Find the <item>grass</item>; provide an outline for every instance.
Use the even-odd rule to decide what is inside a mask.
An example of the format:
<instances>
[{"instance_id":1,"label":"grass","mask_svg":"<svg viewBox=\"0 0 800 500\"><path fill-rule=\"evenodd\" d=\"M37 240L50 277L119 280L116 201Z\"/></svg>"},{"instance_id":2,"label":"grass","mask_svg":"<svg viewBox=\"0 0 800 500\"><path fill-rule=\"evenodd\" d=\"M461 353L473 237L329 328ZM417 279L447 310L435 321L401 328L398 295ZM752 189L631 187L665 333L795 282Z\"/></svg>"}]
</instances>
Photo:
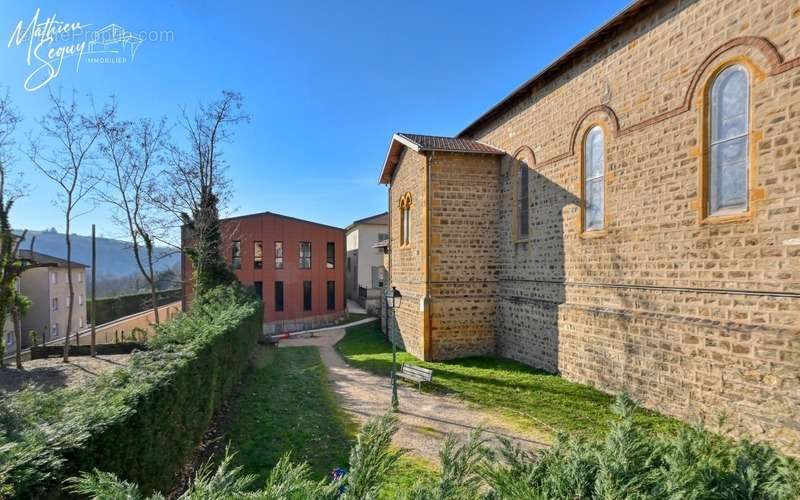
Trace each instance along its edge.
<instances>
[{"instance_id":1,"label":"grass","mask_svg":"<svg viewBox=\"0 0 800 500\"><path fill-rule=\"evenodd\" d=\"M406 352L398 350L398 364L406 362L432 369L434 373L433 383L428 385L434 390L454 394L475 405L500 412L510 420L523 428L536 431L549 438L561 432L581 437L602 437L607 432L610 422L616 418L609 409L614 397L588 386L570 382L562 378L507 359L484 357L474 357L442 362L423 362ZM381 333L377 322L348 328L345 337L335 346L352 366L381 375L389 375L391 367L391 345ZM650 430L674 432L684 424L656 413L642 410L636 413L635 422Z\"/></svg>"},{"instance_id":2,"label":"grass","mask_svg":"<svg viewBox=\"0 0 800 500\"><path fill-rule=\"evenodd\" d=\"M316 347L271 348L259 347L263 351L234 403L232 417L225 430L226 438L230 439L232 449L237 452L236 460L247 472L259 475L258 485L262 484L268 472L288 450L294 462L307 461L316 477L324 477L335 467L346 466L356 427L342 413L326 381L326 371Z\"/></svg>"},{"instance_id":3,"label":"grass","mask_svg":"<svg viewBox=\"0 0 800 500\"><path fill-rule=\"evenodd\" d=\"M231 450L236 452L235 463L244 467L245 472L258 475L256 486L262 486L268 472L286 452L290 452L294 462L308 461L316 478L326 477L334 467L348 467L349 452L358 428L342 411L326 379L326 371L316 347L269 348L260 346L254 366L247 377L233 404L231 417L224 430L225 438L231 441ZM412 486L418 479L433 477L435 469L426 461L406 455L401 460L381 495L381 499L391 499Z\"/></svg>"}]
</instances>

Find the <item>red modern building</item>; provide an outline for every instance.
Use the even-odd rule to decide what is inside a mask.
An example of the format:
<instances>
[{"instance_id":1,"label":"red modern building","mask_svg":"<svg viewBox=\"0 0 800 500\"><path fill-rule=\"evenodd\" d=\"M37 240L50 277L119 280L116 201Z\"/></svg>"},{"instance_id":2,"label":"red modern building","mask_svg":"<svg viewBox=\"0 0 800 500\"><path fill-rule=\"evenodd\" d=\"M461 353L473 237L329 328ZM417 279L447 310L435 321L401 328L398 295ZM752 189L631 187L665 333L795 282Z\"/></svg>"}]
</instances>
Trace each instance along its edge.
<instances>
[{"instance_id":1,"label":"red modern building","mask_svg":"<svg viewBox=\"0 0 800 500\"><path fill-rule=\"evenodd\" d=\"M343 229L273 213L266 212L221 220L222 228L224 255L242 284L253 287L264 303L264 332L269 334L318 327L341 318L346 312L345 283L345 233ZM192 267L189 259L184 257L182 264L185 297L190 297Z\"/></svg>"}]
</instances>

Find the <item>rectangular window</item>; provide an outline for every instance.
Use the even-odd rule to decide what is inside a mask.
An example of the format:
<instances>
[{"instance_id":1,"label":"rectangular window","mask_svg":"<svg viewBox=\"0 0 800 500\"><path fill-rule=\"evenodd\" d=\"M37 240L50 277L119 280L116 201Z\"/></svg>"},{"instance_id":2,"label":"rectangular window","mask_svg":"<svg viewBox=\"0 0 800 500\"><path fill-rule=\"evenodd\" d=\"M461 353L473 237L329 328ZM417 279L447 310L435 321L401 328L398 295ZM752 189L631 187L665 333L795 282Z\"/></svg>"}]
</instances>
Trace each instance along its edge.
<instances>
[{"instance_id":1,"label":"rectangular window","mask_svg":"<svg viewBox=\"0 0 800 500\"><path fill-rule=\"evenodd\" d=\"M57 272L55 271L50 272L51 284L57 284Z\"/></svg>"},{"instance_id":2,"label":"rectangular window","mask_svg":"<svg viewBox=\"0 0 800 500\"><path fill-rule=\"evenodd\" d=\"M327 281L327 310L335 310L336 308L335 285L335 281Z\"/></svg>"},{"instance_id":3,"label":"rectangular window","mask_svg":"<svg viewBox=\"0 0 800 500\"><path fill-rule=\"evenodd\" d=\"M300 249L299 258L299 269L311 269L311 242L301 241L299 244L299 251Z\"/></svg>"},{"instance_id":4,"label":"rectangular window","mask_svg":"<svg viewBox=\"0 0 800 500\"><path fill-rule=\"evenodd\" d=\"M304 311L310 311L312 308L312 281L303 281L303 307Z\"/></svg>"},{"instance_id":5,"label":"rectangular window","mask_svg":"<svg viewBox=\"0 0 800 500\"><path fill-rule=\"evenodd\" d=\"M233 269L241 269L241 242L238 240L233 240L231 247L231 264Z\"/></svg>"},{"instance_id":6,"label":"rectangular window","mask_svg":"<svg viewBox=\"0 0 800 500\"><path fill-rule=\"evenodd\" d=\"M275 269L283 269L284 265L283 245L283 241L274 241L274 247Z\"/></svg>"},{"instance_id":7,"label":"rectangular window","mask_svg":"<svg viewBox=\"0 0 800 500\"><path fill-rule=\"evenodd\" d=\"M379 233L378 236L377 240L378 242L387 240L389 239L389 235L385 233Z\"/></svg>"},{"instance_id":8,"label":"rectangular window","mask_svg":"<svg viewBox=\"0 0 800 500\"><path fill-rule=\"evenodd\" d=\"M59 332L58 323L54 323L52 326L52 332L54 336L55 337L59 337Z\"/></svg>"},{"instance_id":9,"label":"rectangular window","mask_svg":"<svg viewBox=\"0 0 800 500\"><path fill-rule=\"evenodd\" d=\"M52 309L53 311L57 311L58 309L58 298L54 297L53 299L52 297Z\"/></svg>"},{"instance_id":10,"label":"rectangular window","mask_svg":"<svg viewBox=\"0 0 800 500\"><path fill-rule=\"evenodd\" d=\"M255 281L254 284L254 289L256 294L259 299L263 301L263 283L260 281Z\"/></svg>"},{"instance_id":11,"label":"rectangular window","mask_svg":"<svg viewBox=\"0 0 800 500\"><path fill-rule=\"evenodd\" d=\"M350 272L351 270L351 257L348 256L347 259L346 263L347 271Z\"/></svg>"},{"instance_id":12,"label":"rectangular window","mask_svg":"<svg viewBox=\"0 0 800 500\"><path fill-rule=\"evenodd\" d=\"M330 269L334 269L335 265L335 242L327 242L326 268Z\"/></svg>"},{"instance_id":13,"label":"rectangular window","mask_svg":"<svg viewBox=\"0 0 800 500\"><path fill-rule=\"evenodd\" d=\"M78 300L79 305L83 305L83 296L84 295L80 294L78 295L79 301Z\"/></svg>"},{"instance_id":14,"label":"rectangular window","mask_svg":"<svg viewBox=\"0 0 800 500\"><path fill-rule=\"evenodd\" d=\"M71 306L71 299L68 295L66 298L66 306L69 307Z\"/></svg>"},{"instance_id":15,"label":"rectangular window","mask_svg":"<svg viewBox=\"0 0 800 500\"><path fill-rule=\"evenodd\" d=\"M263 243L260 241L254 241L254 269L261 269L263 266Z\"/></svg>"},{"instance_id":16,"label":"rectangular window","mask_svg":"<svg viewBox=\"0 0 800 500\"><path fill-rule=\"evenodd\" d=\"M83 282L83 272L78 272L77 275L77 280L79 283Z\"/></svg>"},{"instance_id":17,"label":"rectangular window","mask_svg":"<svg viewBox=\"0 0 800 500\"><path fill-rule=\"evenodd\" d=\"M81 317L79 317L79 328L83 328L83 318Z\"/></svg>"},{"instance_id":18,"label":"rectangular window","mask_svg":"<svg viewBox=\"0 0 800 500\"><path fill-rule=\"evenodd\" d=\"M274 281L275 303L275 311L279 312L284 310L284 289L282 281Z\"/></svg>"}]
</instances>

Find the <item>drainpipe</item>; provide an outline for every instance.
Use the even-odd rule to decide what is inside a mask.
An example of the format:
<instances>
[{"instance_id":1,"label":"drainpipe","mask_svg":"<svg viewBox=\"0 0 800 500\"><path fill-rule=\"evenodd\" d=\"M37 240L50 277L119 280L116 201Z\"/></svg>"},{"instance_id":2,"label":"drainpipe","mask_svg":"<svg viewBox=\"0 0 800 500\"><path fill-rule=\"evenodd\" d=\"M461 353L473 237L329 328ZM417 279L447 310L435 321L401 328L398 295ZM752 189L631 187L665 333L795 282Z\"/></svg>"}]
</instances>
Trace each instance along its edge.
<instances>
[{"instance_id":1,"label":"drainpipe","mask_svg":"<svg viewBox=\"0 0 800 500\"><path fill-rule=\"evenodd\" d=\"M431 209L432 187L432 166L435 154L435 151L430 151L427 156L426 173L425 227L425 278L424 282L425 286L423 302L423 337L424 343L423 354L424 360L428 361L432 358L431 353L432 349L431 328L431 297L430 292L431 270L430 260L431 250Z\"/></svg>"}]
</instances>

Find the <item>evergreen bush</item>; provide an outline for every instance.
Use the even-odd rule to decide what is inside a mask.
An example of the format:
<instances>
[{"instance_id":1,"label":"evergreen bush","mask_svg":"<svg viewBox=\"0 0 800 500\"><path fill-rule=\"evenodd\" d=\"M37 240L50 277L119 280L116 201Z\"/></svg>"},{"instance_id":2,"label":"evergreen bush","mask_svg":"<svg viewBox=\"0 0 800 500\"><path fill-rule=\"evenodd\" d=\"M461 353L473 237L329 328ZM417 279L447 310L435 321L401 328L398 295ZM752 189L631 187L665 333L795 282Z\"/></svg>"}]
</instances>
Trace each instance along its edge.
<instances>
[{"instance_id":1,"label":"evergreen bush","mask_svg":"<svg viewBox=\"0 0 800 500\"><path fill-rule=\"evenodd\" d=\"M0 401L0 497L59 497L65 495L63 479L97 467L138 484L143 491L167 490L201 438L214 414L246 369L248 356L261 330L261 302L237 285L211 290L194 303L191 312L179 315L158 328L158 334L147 343L147 349L132 355L129 365L101 376L85 387L61 389L46 393L31 388L3 397Z\"/></svg>"}]
</instances>

